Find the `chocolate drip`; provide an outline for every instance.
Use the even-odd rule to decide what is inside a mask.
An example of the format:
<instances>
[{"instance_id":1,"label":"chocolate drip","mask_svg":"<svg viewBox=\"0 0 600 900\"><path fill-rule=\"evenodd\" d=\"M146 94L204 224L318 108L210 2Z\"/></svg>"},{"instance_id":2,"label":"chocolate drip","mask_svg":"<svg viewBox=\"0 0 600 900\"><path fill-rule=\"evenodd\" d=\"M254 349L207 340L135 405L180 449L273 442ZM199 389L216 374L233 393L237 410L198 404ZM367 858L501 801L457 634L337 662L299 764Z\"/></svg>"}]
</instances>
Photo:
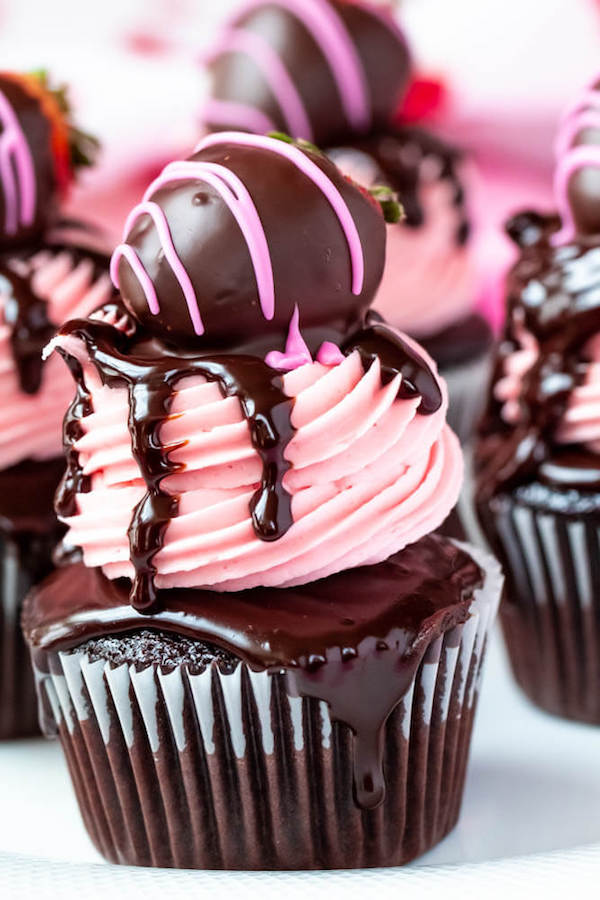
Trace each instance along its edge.
<instances>
[{"instance_id":1,"label":"chocolate drip","mask_svg":"<svg viewBox=\"0 0 600 900\"><path fill-rule=\"evenodd\" d=\"M32 395L37 393L41 387L43 372L42 351L54 335L57 327L48 317L47 303L33 291L30 260L38 252L46 251L56 254L69 252L75 267L85 259L93 263L93 278L97 279L108 273L109 257L93 248L56 240L45 241L35 242L26 250L0 259L0 290L7 295L5 318L11 330L10 343L21 389L25 393Z\"/></svg>"},{"instance_id":2,"label":"chocolate drip","mask_svg":"<svg viewBox=\"0 0 600 900\"><path fill-rule=\"evenodd\" d=\"M398 195L406 216L404 224L415 229L425 224L425 216L420 197L423 164L425 160L435 160L439 166L438 178L448 183L452 190L452 202L461 213L461 219L456 232L456 242L462 246L469 240L470 226L465 207L465 194L458 170L463 158L461 151L422 129L411 126L400 126L348 144L374 159L381 171L382 181L388 184Z\"/></svg>"},{"instance_id":3,"label":"chocolate drip","mask_svg":"<svg viewBox=\"0 0 600 900\"><path fill-rule=\"evenodd\" d=\"M507 358L520 348L517 329L522 326L534 335L539 345L538 359L522 380L520 395L520 419L516 425L508 425L501 417L501 403L492 396L482 425L477 460L480 498L485 499L501 490L512 488L533 478L541 478L563 486L592 485L588 474L597 467L597 457L581 448L566 463L568 450L555 443L555 434L564 415L573 389L582 382L585 372L583 349L586 342L600 330L600 272L597 261L598 247L591 238L555 248L549 240L560 224L556 216L541 216L537 213L522 213L507 224L507 231L521 249L521 256L508 277L508 322L498 351L492 385L503 377ZM575 467L584 469L579 476L573 471ZM592 461L590 465L582 463L585 456Z\"/></svg>"},{"instance_id":4,"label":"chocolate drip","mask_svg":"<svg viewBox=\"0 0 600 900\"><path fill-rule=\"evenodd\" d=\"M161 634L170 646L178 638L195 641L188 668L198 672L214 658L231 671L240 657L253 669L287 673L290 693L318 698L329 705L332 717L348 725L354 733L354 786L356 802L363 808L374 808L384 799L385 785L382 757L382 737L387 718L406 694L427 648L436 638L469 618L474 592L482 585L482 570L466 552L447 539L431 534L379 564L343 572L304 586L289 589L261 588L224 595L206 590L178 589L159 591L155 613L145 616L130 606L126 581L109 581L100 570L77 565L67 572L59 571L31 594L25 608L23 622L37 668L45 672L48 654L77 646L94 659L103 653L102 643L89 643L90 639L129 634L127 642L134 657L126 660L140 667L155 662L169 668L169 657L177 657L176 645L168 655L156 650L156 641L147 642L143 630ZM111 653L123 642L110 641ZM87 598L84 611L81 607L81 596ZM111 658L116 665L125 660Z\"/></svg>"},{"instance_id":5,"label":"chocolate drip","mask_svg":"<svg viewBox=\"0 0 600 900\"><path fill-rule=\"evenodd\" d=\"M402 376L398 394L402 398L422 397L419 412L425 415L431 415L440 408L442 401L441 389L434 374L421 355L406 342L397 332L375 317L368 315L366 327L349 338L342 348L347 354L357 349L366 371L377 358L380 362L383 382L388 383L398 375Z\"/></svg>"},{"instance_id":6,"label":"chocolate drip","mask_svg":"<svg viewBox=\"0 0 600 900\"><path fill-rule=\"evenodd\" d=\"M0 291L6 294L5 319L11 330L10 343L21 389L26 394L36 394L41 385L43 364L42 357L43 349L52 337L56 329L47 316L47 304L32 291L30 278L20 276L4 263L0 262Z\"/></svg>"},{"instance_id":7,"label":"chocolate drip","mask_svg":"<svg viewBox=\"0 0 600 900\"><path fill-rule=\"evenodd\" d=\"M294 432L291 422L292 400L284 393L281 376L258 358L250 355L185 355L156 341L144 340L143 333L127 335L100 321L76 320L66 325L61 332L81 339L104 385L126 386L129 393L129 427L132 438L132 450L147 486L147 492L134 511L129 530L131 559L136 573L130 600L139 611L150 612L158 601L153 582L156 573L152 560L161 548L168 521L177 514L178 498L162 490L163 479L180 468L168 455L175 447L164 448L158 435L168 413L175 386L180 379L198 374L218 384L224 396L238 397L250 429L252 443L264 463L261 485L250 502L254 531L262 541L279 539L292 525L291 498L283 486L283 477L289 466L284 452ZM78 435L79 419L89 407L89 398L80 364L64 351L59 350L69 363L78 386L78 393L66 419L65 436L69 466L57 499L57 510L62 516L72 514L76 491L90 488L82 475L72 444Z\"/></svg>"}]
</instances>

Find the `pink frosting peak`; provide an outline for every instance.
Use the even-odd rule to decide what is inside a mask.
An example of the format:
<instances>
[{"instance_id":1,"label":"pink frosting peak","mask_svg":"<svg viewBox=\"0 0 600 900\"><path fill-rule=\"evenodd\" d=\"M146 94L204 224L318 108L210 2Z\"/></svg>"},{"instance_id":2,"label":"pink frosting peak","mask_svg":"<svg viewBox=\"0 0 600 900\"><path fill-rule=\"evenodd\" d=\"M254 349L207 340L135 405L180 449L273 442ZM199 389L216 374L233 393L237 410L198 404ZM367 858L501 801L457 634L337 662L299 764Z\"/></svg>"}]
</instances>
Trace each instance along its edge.
<instances>
[{"instance_id":1,"label":"pink frosting peak","mask_svg":"<svg viewBox=\"0 0 600 900\"><path fill-rule=\"evenodd\" d=\"M294 399L292 421L295 431L285 453L290 464L283 485L291 497L293 525L277 542L260 541L253 529L249 505L263 470L238 399L223 396L217 385L200 377L187 377L178 384L159 438L179 467L162 485L179 498L177 514L168 524L162 548L154 558L156 587L206 587L220 591L244 589L262 585L287 586L309 582L343 569L378 562L439 526L455 503L461 486L462 456L458 441L446 424L447 391L440 379L443 403L433 415L419 415L420 398L399 395L400 375L385 384L378 358L365 370L357 350L332 367L311 361L282 375L285 393ZM132 509L145 494L146 486L132 453L128 422L128 390L102 384L81 340L72 335L58 337L54 342L80 362L91 398L91 411L81 419L82 433L75 446L83 470L91 479L91 491L76 495L77 514L65 520L69 528L67 543L82 547L87 566L101 566L109 578L132 577L128 537Z\"/></svg>"},{"instance_id":2,"label":"pink frosting peak","mask_svg":"<svg viewBox=\"0 0 600 900\"><path fill-rule=\"evenodd\" d=\"M30 226L34 221L36 197L36 183L34 166L30 148L14 111L4 93L0 91L0 176L4 195L5 217L4 229L9 236L16 233L20 223L25 226Z\"/></svg>"},{"instance_id":3,"label":"pink frosting peak","mask_svg":"<svg viewBox=\"0 0 600 900\"><path fill-rule=\"evenodd\" d=\"M291 319L284 353L277 351L270 351L265 358L265 362L271 367L281 371L289 371L303 365L312 363L312 358L309 350L300 332L299 325L299 312L297 303L294 308L294 312Z\"/></svg>"}]
</instances>

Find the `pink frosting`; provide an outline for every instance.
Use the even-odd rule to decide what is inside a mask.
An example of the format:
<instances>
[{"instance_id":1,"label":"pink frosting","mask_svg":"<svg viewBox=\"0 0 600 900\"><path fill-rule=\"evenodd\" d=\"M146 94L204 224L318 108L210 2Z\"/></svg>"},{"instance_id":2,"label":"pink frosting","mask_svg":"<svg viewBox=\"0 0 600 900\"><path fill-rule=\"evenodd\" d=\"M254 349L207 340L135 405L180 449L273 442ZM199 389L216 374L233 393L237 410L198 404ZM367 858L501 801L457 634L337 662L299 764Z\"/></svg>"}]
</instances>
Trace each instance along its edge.
<instances>
[{"instance_id":1,"label":"pink frosting","mask_svg":"<svg viewBox=\"0 0 600 900\"><path fill-rule=\"evenodd\" d=\"M160 437L166 447L172 446L171 459L183 463L183 470L167 478L162 486L180 496L178 514L167 526L164 545L155 558L157 587L204 586L217 590L237 590L262 585L286 586L310 581L348 567L376 563L439 526L455 503L461 485L462 457L457 439L446 424L447 392L442 381L443 405L433 416L418 415L419 398L398 399L399 378L384 386L378 360L365 373L357 351L333 367L311 362L282 376L286 392L295 399L292 419L296 432L285 453L291 464L283 483L292 497L293 526L278 542L262 542L254 535L248 504L260 480L262 470L237 398L224 398L217 386L198 377L182 379ZM73 336L55 339L81 361L92 400L93 412L82 420L84 434L76 446L84 471L91 476L92 491L77 496L78 514L65 521L69 527L68 542L82 547L87 566L101 566L109 577L133 576L127 534L132 510L146 490L131 451L126 390L103 387L81 341Z\"/></svg>"},{"instance_id":2,"label":"pink frosting","mask_svg":"<svg viewBox=\"0 0 600 900\"><path fill-rule=\"evenodd\" d=\"M600 453L600 333L588 341L582 352L585 374L581 383L574 388L570 395L566 411L555 436L556 442L564 444L582 444L594 452ZM516 331L519 348L508 356L504 364L504 375L497 382L494 388L494 396L502 405L501 415L506 422L512 424L518 423L521 413L519 401L523 378L538 359L539 352L537 340L523 325L517 326Z\"/></svg>"},{"instance_id":3,"label":"pink frosting","mask_svg":"<svg viewBox=\"0 0 600 900\"><path fill-rule=\"evenodd\" d=\"M45 363L41 389L34 395L25 394L21 389L11 349L11 327L5 322L4 313L7 297L0 292L0 469L7 468L27 458L48 459L62 454L62 420L73 393L73 382L63 363L55 356ZM88 315L96 306L110 299L112 289L108 274L94 281L92 261L85 260L76 265L68 252L40 251L25 263L17 260L10 263L18 273L25 276L32 271L32 290L48 303L48 317L58 325L68 318Z\"/></svg>"},{"instance_id":4,"label":"pink frosting","mask_svg":"<svg viewBox=\"0 0 600 900\"><path fill-rule=\"evenodd\" d=\"M389 225L387 231L386 264L382 281L373 306L391 324L419 338L433 335L467 315L472 310L476 273L472 254L469 248L457 244L456 233L461 221L460 213L453 202L453 187L437 177L437 172L424 166L419 198L424 211L424 222L419 228L411 228L405 225ZM334 160L344 173L363 186L370 187L377 178L375 164L369 164L369 157L350 150L346 157L341 150Z\"/></svg>"},{"instance_id":5,"label":"pink frosting","mask_svg":"<svg viewBox=\"0 0 600 900\"><path fill-rule=\"evenodd\" d=\"M584 444L594 452L600 453L600 333L588 341L583 351L583 357L588 360L584 380L572 392L567 410L557 435L559 441L565 443L579 443Z\"/></svg>"}]
</instances>

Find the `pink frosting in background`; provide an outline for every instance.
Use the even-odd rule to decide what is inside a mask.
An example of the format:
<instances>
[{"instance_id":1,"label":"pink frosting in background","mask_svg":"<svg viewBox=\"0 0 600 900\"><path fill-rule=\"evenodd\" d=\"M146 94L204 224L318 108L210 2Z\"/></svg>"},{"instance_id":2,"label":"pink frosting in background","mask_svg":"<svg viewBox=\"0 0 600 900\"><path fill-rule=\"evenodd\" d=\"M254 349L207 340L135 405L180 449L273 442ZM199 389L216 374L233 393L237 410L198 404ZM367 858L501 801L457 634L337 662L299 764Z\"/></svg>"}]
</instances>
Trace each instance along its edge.
<instances>
[{"instance_id":1,"label":"pink frosting in background","mask_svg":"<svg viewBox=\"0 0 600 900\"><path fill-rule=\"evenodd\" d=\"M5 320L4 313L7 297L0 292L0 470L9 467L29 458L41 460L56 457L62 454L62 423L65 411L73 395L73 381L63 363L55 356L45 363L41 388L35 395L25 394L21 389L11 349L11 329ZM87 315L98 305L107 301L113 293L108 273L95 281L93 263L86 259L75 265L72 255L67 252L40 251L25 263L15 261L11 264L20 275L33 270L32 285L34 292L47 302L49 319L59 325L67 318Z\"/></svg>"},{"instance_id":2,"label":"pink frosting in background","mask_svg":"<svg viewBox=\"0 0 600 900\"><path fill-rule=\"evenodd\" d=\"M582 444L593 452L600 453L600 334L596 334L587 342L582 352L585 368L585 374L582 382L573 389L562 421L555 436L558 443L565 444ZM523 378L538 359L539 350L535 337L522 325L516 329L520 347L507 357L504 366L504 376L495 384L494 393L495 398L503 403L501 416L507 423L514 424L518 422L521 414L519 401Z\"/></svg>"},{"instance_id":3,"label":"pink frosting in background","mask_svg":"<svg viewBox=\"0 0 600 900\"><path fill-rule=\"evenodd\" d=\"M426 160L422 168L423 181L419 197L424 212L424 223L416 229L402 224L388 225L386 259L384 275L373 306L390 324L419 338L430 336L457 322L471 312L475 303L476 271L471 247L458 244L456 240L457 229L461 223L461 217L453 201L453 187L439 178L439 171L434 160ZM378 177L375 163L371 166L367 154L341 150L334 157L336 163L346 175L367 188L372 186Z\"/></svg>"},{"instance_id":4,"label":"pink frosting in background","mask_svg":"<svg viewBox=\"0 0 600 900\"><path fill-rule=\"evenodd\" d=\"M283 376L285 391L295 399L292 421L297 430L285 453L292 464L283 481L292 498L293 525L278 542L264 542L255 537L248 504L261 477L261 462L251 445L249 431L237 398L224 398L217 386L198 377L183 379L160 437L166 447L177 446L170 458L184 464L184 470L166 478L163 486L180 496L179 513L167 526L164 545L155 558L157 587L202 586L217 590L237 590L262 585L285 586L307 582L346 568L380 561L438 527L456 502L462 479L462 455L456 438L446 424L447 392L442 381L443 405L431 416L416 414L420 399L397 399L399 378L383 386L377 360L366 373L356 352L337 365L306 364ZM93 412L82 420L84 434L76 446L81 464L92 479L92 491L77 496L78 514L65 521L69 527L68 543L82 547L86 566L101 566L109 577L133 576L127 533L133 508L146 489L131 452L126 390L104 387L78 338L61 336L55 341L81 361L92 398Z\"/></svg>"}]
</instances>

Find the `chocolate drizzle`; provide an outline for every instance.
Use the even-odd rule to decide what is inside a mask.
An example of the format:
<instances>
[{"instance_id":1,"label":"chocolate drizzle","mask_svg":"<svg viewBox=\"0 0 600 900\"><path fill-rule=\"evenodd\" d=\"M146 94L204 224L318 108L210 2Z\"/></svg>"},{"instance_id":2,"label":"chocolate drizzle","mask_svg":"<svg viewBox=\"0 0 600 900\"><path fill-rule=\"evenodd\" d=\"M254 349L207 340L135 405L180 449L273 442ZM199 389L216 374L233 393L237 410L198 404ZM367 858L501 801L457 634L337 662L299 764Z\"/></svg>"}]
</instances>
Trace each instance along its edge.
<instances>
[{"instance_id":1,"label":"chocolate drizzle","mask_svg":"<svg viewBox=\"0 0 600 900\"><path fill-rule=\"evenodd\" d=\"M34 244L26 251L22 251L0 258L0 291L7 296L4 313L5 320L11 331L10 340L12 353L19 379L21 390L30 395L36 394L41 387L43 372L42 351L54 335L58 326L49 319L46 301L37 295L32 288L32 274L30 260L36 253L46 251L56 254L69 252L75 266L85 259L93 262L93 277L97 279L108 272L109 260L106 255L92 248L52 240Z\"/></svg>"},{"instance_id":2,"label":"chocolate drizzle","mask_svg":"<svg viewBox=\"0 0 600 900\"><path fill-rule=\"evenodd\" d=\"M376 164L380 172L378 179L397 193L406 217L402 224L415 229L425 224L425 215L420 196L423 185L423 170L426 160L438 165L437 178L448 183L452 192L452 203L459 210L461 217L456 233L457 244L464 245L469 239L470 225L466 210L464 189L459 174L459 168L464 156L461 151L426 131L413 126L398 126L362 139L349 141L346 146L369 156ZM345 148L336 148L327 152L335 159Z\"/></svg>"},{"instance_id":3,"label":"chocolate drizzle","mask_svg":"<svg viewBox=\"0 0 600 900\"><path fill-rule=\"evenodd\" d=\"M285 449L294 432L291 422L292 401L283 391L281 376L257 357L241 354L185 355L155 341L147 341L142 329L130 336L100 321L76 320L64 326L61 333L82 340L103 384L113 387L126 386L129 393L129 423L133 453L147 486L147 492L134 511L129 530L131 558L136 574L131 594L131 602L139 611L150 612L156 605L157 595L153 582L155 571L152 560L162 546L167 523L177 512L178 498L162 490L163 479L179 469L168 455L175 447L163 447L158 433L167 416L173 392L180 379L198 374L218 384L224 396L236 396L239 400L250 429L252 443L264 463L261 485L250 502L254 531L261 540L269 541L279 539L292 525L291 498L283 486L283 476L290 466L285 457ZM68 468L57 497L57 513L62 516L71 515L75 507L75 493L89 489L89 484L82 475L72 443L79 433L79 418L89 410L90 401L81 366L71 355L58 348L70 366L78 386L78 392L65 421Z\"/></svg>"},{"instance_id":4,"label":"chocolate drizzle","mask_svg":"<svg viewBox=\"0 0 600 900\"><path fill-rule=\"evenodd\" d=\"M426 649L437 637L470 618L475 591L483 584L482 570L466 552L441 536L427 536L381 564L353 569L301 587L287 589L261 588L224 595L205 590L179 589L160 591L155 613L145 616L131 607L125 581L110 582L99 570L78 565L57 573L31 595L24 610L24 626L37 668L46 671L48 653L81 646L93 659L103 655L102 640L94 646L87 640L130 633L134 639L144 628L167 636L167 640L191 638L195 643L194 657L187 663L192 673L215 657L214 647L231 655L231 668L241 657L253 670L286 671L291 694L315 697L329 704L332 717L348 725L354 733L354 787L357 804L368 810L382 803L385 788L382 754L382 734L388 716L407 693ZM124 660L139 666L165 662L166 657L149 657L141 634L134 659Z\"/></svg>"},{"instance_id":5,"label":"chocolate drizzle","mask_svg":"<svg viewBox=\"0 0 600 900\"><path fill-rule=\"evenodd\" d=\"M5 319L11 330L10 343L21 389L25 394L36 394L41 385L43 365L42 351L53 335L56 329L47 316L47 304L33 292L30 279L20 275L0 260L0 291L7 296L4 313Z\"/></svg>"},{"instance_id":6,"label":"chocolate drizzle","mask_svg":"<svg viewBox=\"0 0 600 900\"><path fill-rule=\"evenodd\" d=\"M507 231L521 249L521 255L508 277L508 321L498 352L492 386L504 375L506 359L520 348L517 330L522 326L534 335L539 346L538 360L523 377L519 396L520 418L514 426L504 422L501 416L501 403L492 396L482 425L477 457L479 496L483 499L536 478L564 488L579 486L600 488L600 482L595 483L593 473L598 471L597 456L580 448L570 448L555 444L555 433L565 413L572 390L581 383L585 372L583 348L592 335L600 331L600 271L597 240L586 238L561 246L553 246L551 238L561 224L556 216L542 216L537 213L522 213L507 224Z\"/></svg>"},{"instance_id":7,"label":"chocolate drizzle","mask_svg":"<svg viewBox=\"0 0 600 900\"><path fill-rule=\"evenodd\" d=\"M346 355L356 349L359 353L366 371L376 359L380 359L382 379L386 384L398 375L402 376L398 394L402 398L422 397L419 412L425 415L431 415L440 408L442 401L441 389L434 374L421 355L406 342L398 333L383 322L379 322L370 314L365 328L351 336L342 347Z\"/></svg>"}]
</instances>

